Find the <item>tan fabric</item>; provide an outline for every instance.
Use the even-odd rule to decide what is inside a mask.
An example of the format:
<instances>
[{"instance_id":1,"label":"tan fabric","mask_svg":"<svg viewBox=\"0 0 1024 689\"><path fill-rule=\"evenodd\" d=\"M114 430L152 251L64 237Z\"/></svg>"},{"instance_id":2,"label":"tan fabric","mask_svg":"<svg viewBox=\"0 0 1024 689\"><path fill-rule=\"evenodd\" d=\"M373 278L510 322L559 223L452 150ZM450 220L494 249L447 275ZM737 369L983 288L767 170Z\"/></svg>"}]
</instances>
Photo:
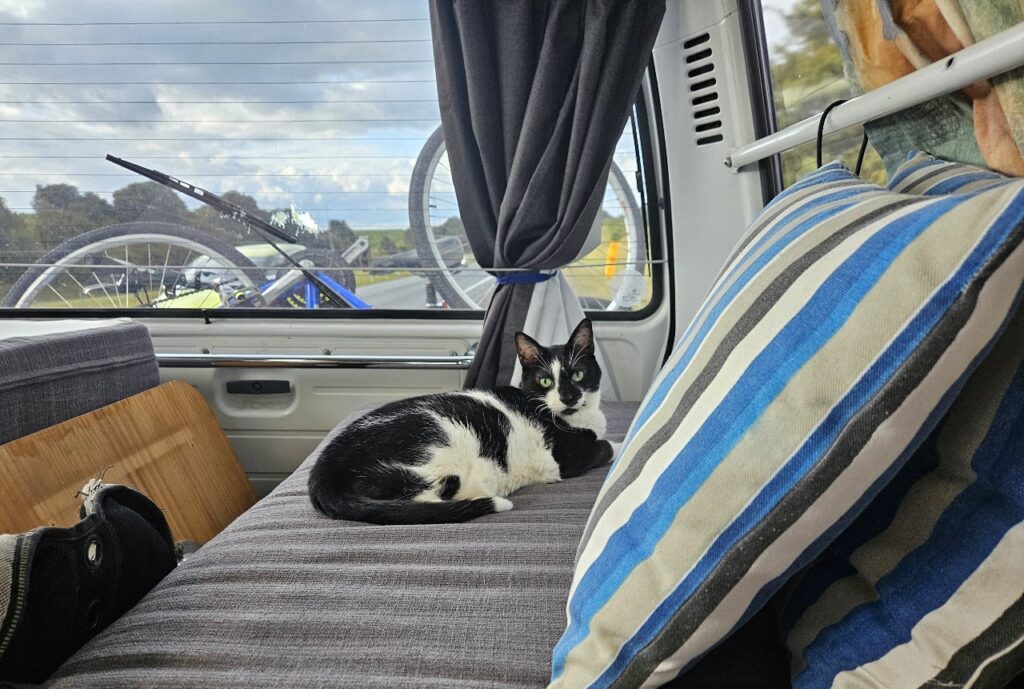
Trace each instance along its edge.
<instances>
[{"instance_id":1,"label":"tan fabric","mask_svg":"<svg viewBox=\"0 0 1024 689\"><path fill-rule=\"evenodd\" d=\"M826 0L834 9L836 28L842 35L840 46L844 48L857 85L864 91L872 90L906 75L921 67L943 59L965 47L1024 21L1024 4L1018 0ZM986 166L1006 174L1024 177L1024 70L1018 69L1005 75L975 83L962 91L970 109L976 143Z\"/></svg>"}]
</instances>

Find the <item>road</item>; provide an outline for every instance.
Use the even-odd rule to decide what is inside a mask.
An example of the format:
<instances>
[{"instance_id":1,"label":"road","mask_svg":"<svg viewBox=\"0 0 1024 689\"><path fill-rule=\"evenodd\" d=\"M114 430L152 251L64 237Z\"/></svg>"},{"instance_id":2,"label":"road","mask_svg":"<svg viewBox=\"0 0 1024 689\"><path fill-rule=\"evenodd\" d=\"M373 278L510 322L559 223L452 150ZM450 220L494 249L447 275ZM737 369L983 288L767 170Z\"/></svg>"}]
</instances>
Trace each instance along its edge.
<instances>
[{"instance_id":1,"label":"road","mask_svg":"<svg viewBox=\"0 0 1024 689\"><path fill-rule=\"evenodd\" d=\"M426 303L425 292L425 278L418 276L411 276L357 288L357 294L378 309L423 309ZM484 276L479 270L465 269L455 277L461 287L467 288L481 281ZM474 292L474 296L485 291L479 288Z\"/></svg>"}]
</instances>

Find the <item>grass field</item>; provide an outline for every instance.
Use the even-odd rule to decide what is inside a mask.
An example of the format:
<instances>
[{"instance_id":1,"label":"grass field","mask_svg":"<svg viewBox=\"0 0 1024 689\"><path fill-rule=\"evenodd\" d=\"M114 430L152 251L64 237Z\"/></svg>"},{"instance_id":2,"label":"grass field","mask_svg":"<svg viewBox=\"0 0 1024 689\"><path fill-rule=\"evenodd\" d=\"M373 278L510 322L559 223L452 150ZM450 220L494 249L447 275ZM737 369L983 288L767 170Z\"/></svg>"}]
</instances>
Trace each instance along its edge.
<instances>
[{"instance_id":1,"label":"grass field","mask_svg":"<svg viewBox=\"0 0 1024 689\"><path fill-rule=\"evenodd\" d=\"M627 266L606 264L625 263L627 251L623 221L617 218L612 218L605 221L602 227L602 242L592 251L575 264L565 269L565 274L577 295L605 300L611 300L618 285L616 277L621 275ZM644 291L642 302L632 308L640 309L651 300L653 288L651 274L648 266L643 273ZM608 256L614 242L618 242L617 256ZM612 276L607 276L610 271Z\"/></svg>"}]
</instances>

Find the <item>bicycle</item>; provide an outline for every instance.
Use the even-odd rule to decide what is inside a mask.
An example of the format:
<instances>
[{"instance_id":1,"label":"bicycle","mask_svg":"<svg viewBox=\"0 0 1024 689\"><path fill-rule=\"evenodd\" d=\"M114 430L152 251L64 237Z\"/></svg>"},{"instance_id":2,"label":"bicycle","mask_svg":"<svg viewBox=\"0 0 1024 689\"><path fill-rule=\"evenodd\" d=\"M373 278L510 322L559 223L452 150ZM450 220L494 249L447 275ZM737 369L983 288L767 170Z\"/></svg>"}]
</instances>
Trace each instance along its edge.
<instances>
[{"instance_id":1,"label":"bicycle","mask_svg":"<svg viewBox=\"0 0 1024 689\"><path fill-rule=\"evenodd\" d=\"M20 276L4 299L4 307L183 308L214 308L244 306L272 306L296 308L319 308L330 305L362 309L372 308L372 304L356 294L355 263L368 254L369 244L364 236L343 251L307 249L254 215L213 194L166 175L108 155L108 159L214 207L255 229L286 260L279 270L269 271L244 254L245 247L234 247L207 232L187 225L144 221L122 223L92 230L68 239L41 257ZM475 310L484 307L496 283L493 277L481 273L470 252L464 230L454 234L439 232L442 203L448 203L448 213L458 213L453 190L438 188L449 181L437 172L448 168L442 128L438 127L428 138L415 160L407 203L414 250L370 260L370 271L407 270L425 277L427 306ZM625 237L623 263L625 275L642 276L648 255L641 212L623 171L613 163L609 175L609 189L622 212ZM613 310L629 306L625 294L636 286L623 278L610 301L589 299L583 306ZM268 233L285 238L281 246L275 245Z\"/></svg>"},{"instance_id":2,"label":"bicycle","mask_svg":"<svg viewBox=\"0 0 1024 689\"><path fill-rule=\"evenodd\" d=\"M444 265L444 243L449 235L436 234L445 217L444 204L453 205L451 199L441 195L451 195L452 191L436 189L440 185L452 186L450 180L439 174L439 170L445 170L450 176L443 130L439 126L426 141L417 158L411 177L408 206L411 232L415 240L415 248L425 267L435 268ZM644 274L648 257L643 216L625 174L613 161L609 173L608 184L622 213L625 227L625 254L622 258L623 274L640 276ZM486 305L496 285L495 279L488 274L468 285L461 283L455 270L431 270L426 275L436 291L451 308L481 309ZM602 304L593 300L583 306L594 309L617 310L635 299L632 294L636 286L627 279L622 279L611 301ZM465 247L470 245L463 230L458 237ZM603 270L606 265L603 261L597 268ZM600 226L601 220L599 216L594 222Z\"/></svg>"}]
</instances>

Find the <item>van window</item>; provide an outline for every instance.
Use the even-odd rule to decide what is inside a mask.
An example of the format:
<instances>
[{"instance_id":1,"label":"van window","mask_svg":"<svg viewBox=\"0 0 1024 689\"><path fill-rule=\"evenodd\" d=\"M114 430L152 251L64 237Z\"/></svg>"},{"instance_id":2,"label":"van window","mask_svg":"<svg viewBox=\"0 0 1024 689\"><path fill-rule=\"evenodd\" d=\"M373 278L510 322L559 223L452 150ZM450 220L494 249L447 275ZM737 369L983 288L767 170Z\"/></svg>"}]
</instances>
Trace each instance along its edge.
<instances>
[{"instance_id":1,"label":"van window","mask_svg":"<svg viewBox=\"0 0 1024 689\"><path fill-rule=\"evenodd\" d=\"M780 130L804 119L821 114L828 105L836 100L853 98L854 94L844 74L840 51L831 38L823 17L820 0L762 0L766 37L768 46L778 126ZM852 169L855 165L863 130L853 127L826 137L823 146L823 162L841 159ZM813 142L789 150L781 154L784 187L816 168L816 150ZM885 184L886 174L881 159L870 145L862 169L862 178Z\"/></svg>"},{"instance_id":2,"label":"van window","mask_svg":"<svg viewBox=\"0 0 1024 689\"><path fill-rule=\"evenodd\" d=\"M88 5L40 0L15 13L0 14L0 142L0 306L17 308L106 309L285 308L293 315L327 305L324 286L357 310L483 310L496 282L475 263L462 225L441 132L426 1L323 4L296 18L292 6L242 2L225 14L215 3L183 20L174 3L112 2ZM600 243L566 271L584 306L597 312L637 312L652 300L651 259L638 183L639 164L632 121L619 140L600 218ZM223 212L104 160L106 153L167 174L217 194L296 239L268 244L261 235Z\"/></svg>"}]
</instances>

